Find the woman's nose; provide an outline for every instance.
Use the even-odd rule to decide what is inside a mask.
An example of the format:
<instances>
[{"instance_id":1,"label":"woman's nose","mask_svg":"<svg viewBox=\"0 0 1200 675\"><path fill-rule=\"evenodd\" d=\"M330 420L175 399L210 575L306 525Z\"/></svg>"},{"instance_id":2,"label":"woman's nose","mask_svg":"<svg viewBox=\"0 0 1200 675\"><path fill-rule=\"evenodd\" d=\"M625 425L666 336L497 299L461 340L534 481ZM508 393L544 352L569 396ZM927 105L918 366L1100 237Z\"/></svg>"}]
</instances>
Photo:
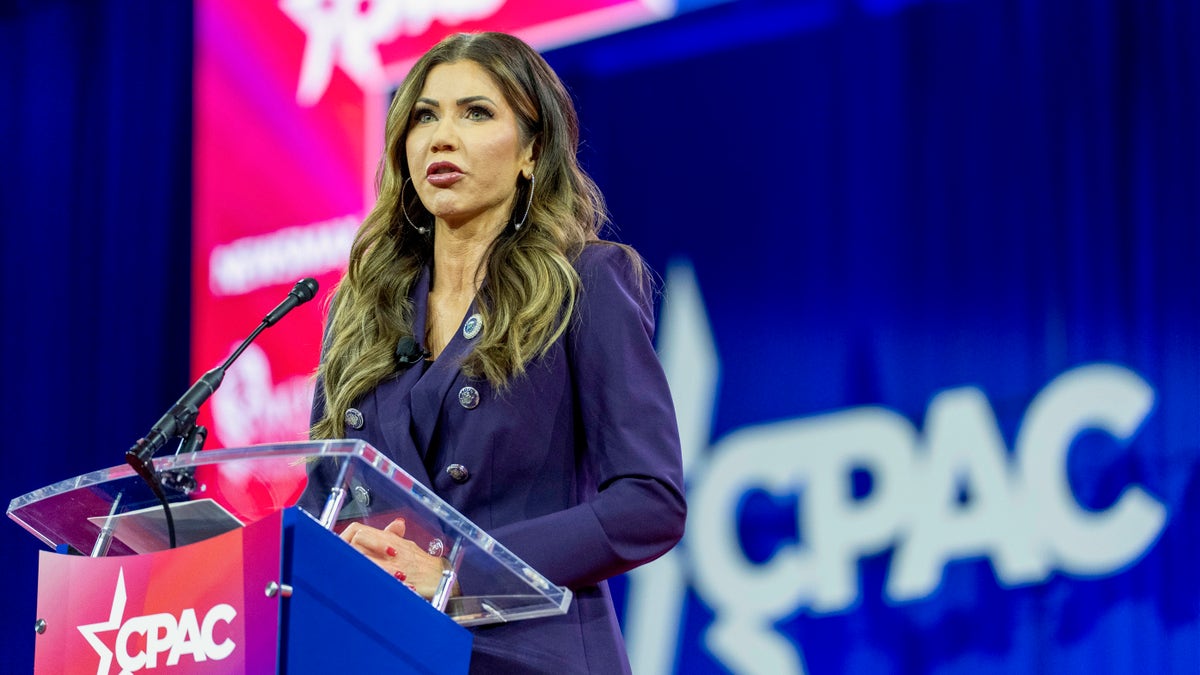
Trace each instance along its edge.
<instances>
[{"instance_id":1,"label":"woman's nose","mask_svg":"<svg viewBox=\"0 0 1200 675\"><path fill-rule=\"evenodd\" d=\"M430 141L430 149L433 151L446 151L455 149L457 147L458 137L453 125L453 121L449 119L443 119L438 121L433 131Z\"/></svg>"}]
</instances>

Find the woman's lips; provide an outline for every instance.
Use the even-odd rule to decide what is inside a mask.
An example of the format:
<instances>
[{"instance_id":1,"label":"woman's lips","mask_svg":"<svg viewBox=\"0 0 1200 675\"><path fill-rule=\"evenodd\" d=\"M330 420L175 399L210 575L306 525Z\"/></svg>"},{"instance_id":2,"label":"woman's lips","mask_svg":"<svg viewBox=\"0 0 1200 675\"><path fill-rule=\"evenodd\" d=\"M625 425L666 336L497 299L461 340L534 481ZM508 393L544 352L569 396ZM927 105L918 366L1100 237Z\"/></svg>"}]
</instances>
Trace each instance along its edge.
<instances>
[{"instance_id":1,"label":"woman's lips","mask_svg":"<svg viewBox=\"0 0 1200 675\"><path fill-rule=\"evenodd\" d=\"M448 162L438 162L430 165L427 169L427 182L436 187L443 188L449 187L463 178L464 175L460 168L453 164Z\"/></svg>"},{"instance_id":2,"label":"woman's lips","mask_svg":"<svg viewBox=\"0 0 1200 675\"><path fill-rule=\"evenodd\" d=\"M465 175L460 172L449 172L445 173L431 174L427 175L427 182L436 187L443 188L449 187L460 180Z\"/></svg>"}]
</instances>

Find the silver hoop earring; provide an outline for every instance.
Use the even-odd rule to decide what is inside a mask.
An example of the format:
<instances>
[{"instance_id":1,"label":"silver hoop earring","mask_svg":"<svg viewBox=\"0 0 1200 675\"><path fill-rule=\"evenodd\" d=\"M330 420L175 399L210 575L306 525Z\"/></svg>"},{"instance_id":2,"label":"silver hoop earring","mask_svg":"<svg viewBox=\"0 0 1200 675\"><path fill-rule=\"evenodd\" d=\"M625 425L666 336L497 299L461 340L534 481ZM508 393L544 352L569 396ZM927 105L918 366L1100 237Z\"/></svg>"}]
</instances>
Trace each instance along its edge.
<instances>
[{"instance_id":1,"label":"silver hoop earring","mask_svg":"<svg viewBox=\"0 0 1200 675\"><path fill-rule=\"evenodd\" d=\"M411 182L411 177L408 177L402 185L402 188L400 196L401 208L404 219L409 225L418 231L422 235L428 234L430 228L418 226L412 221L407 213L406 204L404 200L405 187Z\"/></svg>"},{"instance_id":2,"label":"silver hoop earring","mask_svg":"<svg viewBox=\"0 0 1200 675\"><path fill-rule=\"evenodd\" d=\"M535 175L531 175L529 179L530 182L529 195L525 211L520 221L514 221L514 230L519 231L522 226L524 225L529 214L533 198L535 183Z\"/></svg>"}]
</instances>

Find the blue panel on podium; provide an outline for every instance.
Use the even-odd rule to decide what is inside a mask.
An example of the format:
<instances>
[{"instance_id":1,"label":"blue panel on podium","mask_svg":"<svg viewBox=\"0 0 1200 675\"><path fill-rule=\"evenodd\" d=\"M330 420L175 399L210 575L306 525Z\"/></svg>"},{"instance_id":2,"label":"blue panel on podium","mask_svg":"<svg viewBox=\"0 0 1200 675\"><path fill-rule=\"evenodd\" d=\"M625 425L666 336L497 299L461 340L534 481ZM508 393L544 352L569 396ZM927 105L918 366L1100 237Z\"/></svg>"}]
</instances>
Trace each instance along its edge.
<instances>
[{"instance_id":1,"label":"blue panel on podium","mask_svg":"<svg viewBox=\"0 0 1200 675\"><path fill-rule=\"evenodd\" d=\"M280 672L294 675L339 672L356 672L359 667L381 667L390 672L442 674L468 672L472 635L344 543L295 507L284 511L283 578L293 589L292 597L284 603Z\"/></svg>"}]
</instances>

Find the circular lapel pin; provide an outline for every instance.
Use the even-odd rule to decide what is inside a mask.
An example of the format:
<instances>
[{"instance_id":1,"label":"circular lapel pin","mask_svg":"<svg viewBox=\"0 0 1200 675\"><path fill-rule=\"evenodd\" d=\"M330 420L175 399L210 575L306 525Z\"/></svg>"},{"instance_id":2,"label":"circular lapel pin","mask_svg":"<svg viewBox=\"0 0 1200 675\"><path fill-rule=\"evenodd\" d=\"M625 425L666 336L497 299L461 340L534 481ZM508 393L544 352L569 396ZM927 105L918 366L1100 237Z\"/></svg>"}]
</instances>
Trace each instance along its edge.
<instances>
[{"instance_id":1,"label":"circular lapel pin","mask_svg":"<svg viewBox=\"0 0 1200 675\"><path fill-rule=\"evenodd\" d=\"M480 314L476 313L470 316L463 325L463 337L469 340L475 338L479 333L481 331L483 322Z\"/></svg>"}]
</instances>

